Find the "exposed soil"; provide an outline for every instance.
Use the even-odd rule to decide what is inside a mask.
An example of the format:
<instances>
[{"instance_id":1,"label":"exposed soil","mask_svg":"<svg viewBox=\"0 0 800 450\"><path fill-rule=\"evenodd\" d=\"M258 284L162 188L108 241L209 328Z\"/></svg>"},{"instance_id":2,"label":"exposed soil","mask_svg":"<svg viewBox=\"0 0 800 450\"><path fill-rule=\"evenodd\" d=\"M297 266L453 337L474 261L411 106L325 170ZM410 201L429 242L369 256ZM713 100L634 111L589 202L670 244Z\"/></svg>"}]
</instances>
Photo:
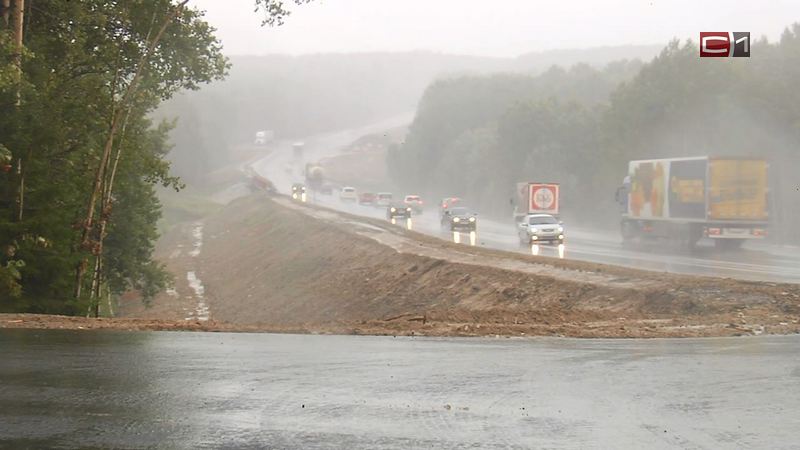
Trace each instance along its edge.
<instances>
[{"instance_id":1,"label":"exposed soil","mask_svg":"<svg viewBox=\"0 0 800 450\"><path fill-rule=\"evenodd\" d=\"M377 334L479 335L559 335L589 337L664 336L707 336L797 332L800 328L800 286L782 285L664 274L582 262L521 255L449 243L372 220L323 209L292 204L285 199L255 195L233 202L223 211L205 221L205 242L198 267L213 320L265 329L301 328L309 330Z\"/></svg>"},{"instance_id":2,"label":"exposed soil","mask_svg":"<svg viewBox=\"0 0 800 450\"><path fill-rule=\"evenodd\" d=\"M175 293L159 295L150 308L143 308L137 298L125 299L120 313L137 319L97 320L56 316L0 315L0 327L161 329L462 336L517 336L550 335L584 337L675 337L797 333L800 329L800 286L665 274L583 262L537 257L454 244L385 224L381 221L293 203L284 198L256 194L235 201L204 221L202 250L192 255L197 240L196 223L174 230L161 241L160 257L176 275ZM201 296L209 309L209 321L189 313L197 308L198 297L185 276L192 270L205 286Z\"/></svg>"}]
</instances>

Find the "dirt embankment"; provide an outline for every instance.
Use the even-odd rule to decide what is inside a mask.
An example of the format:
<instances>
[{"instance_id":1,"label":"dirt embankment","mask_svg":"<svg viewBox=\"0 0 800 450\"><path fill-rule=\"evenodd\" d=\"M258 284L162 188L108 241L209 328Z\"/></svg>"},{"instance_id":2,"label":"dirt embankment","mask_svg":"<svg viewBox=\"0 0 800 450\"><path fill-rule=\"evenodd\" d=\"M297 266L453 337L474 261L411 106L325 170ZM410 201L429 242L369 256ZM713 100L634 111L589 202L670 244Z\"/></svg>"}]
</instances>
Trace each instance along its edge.
<instances>
[{"instance_id":1,"label":"dirt embankment","mask_svg":"<svg viewBox=\"0 0 800 450\"><path fill-rule=\"evenodd\" d=\"M308 331L383 334L468 335L559 335L591 337L657 336L699 336L797 332L800 328L800 287L653 273L603 265L538 258L452 244L390 226L381 222L288 203L258 195L234 201L225 210L205 221L205 241L198 268L212 320L270 330L303 329Z\"/></svg>"},{"instance_id":2,"label":"dirt embankment","mask_svg":"<svg viewBox=\"0 0 800 450\"><path fill-rule=\"evenodd\" d=\"M141 308L137 300L130 299L121 306L123 315L141 320L99 321L76 318L48 319L28 315L0 316L0 327L163 329L431 335L556 335L586 337L641 337L718 336L769 333L795 333L800 331L800 286L663 274L581 262L528 256L459 245L393 227L384 222L296 204L258 194L237 200L207 219L173 231L162 243L161 254L176 277L175 289L157 298L150 309Z\"/></svg>"}]
</instances>

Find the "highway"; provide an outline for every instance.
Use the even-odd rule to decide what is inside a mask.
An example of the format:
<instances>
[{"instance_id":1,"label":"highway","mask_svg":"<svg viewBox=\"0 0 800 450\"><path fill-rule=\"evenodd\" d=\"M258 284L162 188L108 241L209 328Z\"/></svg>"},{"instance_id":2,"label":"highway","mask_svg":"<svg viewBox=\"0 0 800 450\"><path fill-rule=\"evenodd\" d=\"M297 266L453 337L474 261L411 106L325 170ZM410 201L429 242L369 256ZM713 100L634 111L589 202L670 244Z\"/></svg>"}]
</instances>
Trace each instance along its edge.
<instances>
[{"instance_id":1,"label":"highway","mask_svg":"<svg viewBox=\"0 0 800 450\"><path fill-rule=\"evenodd\" d=\"M747 244L741 251L719 252L710 246L701 246L694 251L658 242L632 247L624 247L619 236L615 233L593 230L585 224L566 223L567 244L565 258L611 264L654 271L722 277L756 281L800 283L800 248ZM338 154L344 146L364 135L403 125L410 121L412 115L404 114L366 127L306 138L303 160L292 157L291 142L280 143L271 154L251 164L259 174L271 180L280 192L288 194L292 183L303 181L303 169L305 162L312 162ZM520 247L516 235L516 229L510 218L506 223L479 216L479 228L475 245L504 250L529 253L530 249ZM385 219L385 209L340 202L335 192L333 196L311 195L310 202L354 214ZM449 240L453 239L452 234L441 230L436 203L439 199L427 199L428 211L412 219L414 230ZM542 247L540 255L558 256L554 248ZM401 199L407 193L395 192L396 199ZM460 241L469 246L469 237L461 237ZM358 188L358 180L353 180L352 185Z\"/></svg>"}]
</instances>

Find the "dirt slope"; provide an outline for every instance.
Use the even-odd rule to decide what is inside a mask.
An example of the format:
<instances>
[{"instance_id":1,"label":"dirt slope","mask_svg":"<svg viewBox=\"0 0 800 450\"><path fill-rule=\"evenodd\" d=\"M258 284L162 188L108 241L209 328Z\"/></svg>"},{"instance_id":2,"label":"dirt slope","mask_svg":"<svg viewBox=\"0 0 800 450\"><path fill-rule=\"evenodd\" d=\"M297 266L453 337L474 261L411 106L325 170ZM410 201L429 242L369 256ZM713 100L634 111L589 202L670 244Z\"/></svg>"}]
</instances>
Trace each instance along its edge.
<instances>
[{"instance_id":1,"label":"dirt slope","mask_svg":"<svg viewBox=\"0 0 800 450\"><path fill-rule=\"evenodd\" d=\"M668 275L579 262L560 261L455 245L393 227L378 221L292 204L282 198L274 200L260 194L232 202L222 212L204 220L204 246L192 269L202 280L212 321L258 329L387 334L468 335L562 335L592 337L647 336L698 336L798 332L800 312L800 290L798 286L738 282L729 280ZM157 308L178 300L161 297Z\"/></svg>"}]
</instances>

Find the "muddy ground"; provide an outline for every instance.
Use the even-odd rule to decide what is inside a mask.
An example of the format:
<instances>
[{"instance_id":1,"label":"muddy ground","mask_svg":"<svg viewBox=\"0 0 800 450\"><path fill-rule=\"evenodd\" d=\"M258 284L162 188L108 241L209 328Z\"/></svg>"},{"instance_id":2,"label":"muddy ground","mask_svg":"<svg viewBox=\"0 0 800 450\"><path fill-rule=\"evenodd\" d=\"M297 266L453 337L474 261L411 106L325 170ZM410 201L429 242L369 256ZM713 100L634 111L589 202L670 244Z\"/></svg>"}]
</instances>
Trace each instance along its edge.
<instances>
[{"instance_id":1,"label":"muddy ground","mask_svg":"<svg viewBox=\"0 0 800 450\"><path fill-rule=\"evenodd\" d=\"M589 263L530 256L458 245L391 226L383 222L312 207L296 205L283 198L272 198L260 193L239 199L205 220L176 228L163 239L159 255L176 275L176 290L160 295L147 309L134 297L124 299L121 314L152 321L152 329L182 329L408 335L507 336L550 335L584 337L677 337L800 332L800 286L663 274ZM29 319L2 317L0 326L22 326ZM145 322L121 322L124 329L148 328ZM189 271L203 288L191 287ZM202 302L207 309L205 317L197 307ZM198 246L198 227L202 230L202 243Z\"/></svg>"},{"instance_id":2,"label":"muddy ground","mask_svg":"<svg viewBox=\"0 0 800 450\"><path fill-rule=\"evenodd\" d=\"M524 255L455 244L388 225L381 221L293 203L286 199L258 193L234 201L207 218L175 227L162 238L157 255L175 276L175 286L145 306L135 294L124 297L117 312L123 319L98 319L14 314L0 316L0 328L43 328L157 330L252 331L363 334L457 336L481 336L674 337L797 333L800 329L800 286L664 274L597 264Z\"/></svg>"}]
</instances>

